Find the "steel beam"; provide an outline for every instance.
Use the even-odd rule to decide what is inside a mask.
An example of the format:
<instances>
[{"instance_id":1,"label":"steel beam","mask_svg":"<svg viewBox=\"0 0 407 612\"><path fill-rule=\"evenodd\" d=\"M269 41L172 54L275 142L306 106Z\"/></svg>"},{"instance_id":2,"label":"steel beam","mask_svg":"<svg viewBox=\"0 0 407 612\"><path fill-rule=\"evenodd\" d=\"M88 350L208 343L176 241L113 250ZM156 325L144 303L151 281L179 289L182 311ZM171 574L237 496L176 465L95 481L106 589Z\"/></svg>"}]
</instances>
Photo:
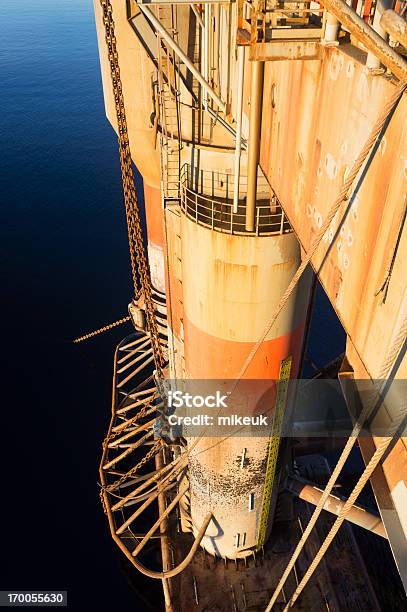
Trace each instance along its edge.
<instances>
[{"instance_id":1,"label":"steel beam","mask_svg":"<svg viewBox=\"0 0 407 612\"><path fill-rule=\"evenodd\" d=\"M392 10L386 10L381 17L380 22L381 27L395 40L405 47L407 50L407 21L394 11Z\"/></svg>"},{"instance_id":2,"label":"steel beam","mask_svg":"<svg viewBox=\"0 0 407 612\"><path fill-rule=\"evenodd\" d=\"M246 219L245 227L247 231L254 231L255 223L255 216L257 193L257 179L260 149L261 120L262 116L263 87L264 77L264 62L260 61L256 61L252 63L250 104L250 119L248 157L247 184Z\"/></svg>"},{"instance_id":3,"label":"steel beam","mask_svg":"<svg viewBox=\"0 0 407 612\"><path fill-rule=\"evenodd\" d=\"M205 26L201 16L198 11L196 7L192 2L190 5L190 7L196 18L201 28L204 29Z\"/></svg>"},{"instance_id":4,"label":"steel beam","mask_svg":"<svg viewBox=\"0 0 407 612\"><path fill-rule=\"evenodd\" d=\"M380 517L367 511L359 506L354 505L346 517L347 520L384 538L388 538L382 521ZM312 484L300 478L288 478L287 488L293 493L301 499L317 506L323 494L323 490ZM330 494L325 503L323 509L338 516L345 504L344 500L334 495Z\"/></svg>"},{"instance_id":5,"label":"steel beam","mask_svg":"<svg viewBox=\"0 0 407 612\"><path fill-rule=\"evenodd\" d=\"M262 42L253 44L250 48L250 54L249 59L252 61L273 61L294 60L321 59L321 46L320 41L314 40L276 40L272 42Z\"/></svg>"},{"instance_id":6,"label":"steel beam","mask_svg":"<svg viewBox=\"0 0 407 612\"><path fill-rule=\"evenodd\" d=\"M359 16L355 12L344 0L324 0L324 5L325 9L335 16L349 31L358 40L365 46L367 50L375 55L381 62L385 66L397 77L403 81L407 81L407 62L391 48L383 38Z\"/></svg>"},{"instance_id":7,"label":"steel beam","mask_svg":"<svg viewBox=\"0 0 407 612\"><path fill-rule=\"evenodd\" d=\"M383 40L388 41L388 35L381 25L381 17L386 10L393 8L393 0L377 0L374 14L373 18L372 27L374 31L378 33ZM369 52L366 61L366 67L376 69L380 68L380 59L377 55L372 52Z\"/></svg>"},{"instance_id":8,"label":"steel beam","mask_svg":"<svg viewBox=\"0 0 407 612\"><path fill-rule=\"evenodd\" d=\"M233 211L235 213L237 213L238 209L240 174L240 165L242 142L242 121L243 99L244 68L245 58L245 48L241 46L237 50L238 56L238 73L237 96L237 111L236 122L237 120L236 133L235 160L234 175Z\"/></svg>"}]
</instances>

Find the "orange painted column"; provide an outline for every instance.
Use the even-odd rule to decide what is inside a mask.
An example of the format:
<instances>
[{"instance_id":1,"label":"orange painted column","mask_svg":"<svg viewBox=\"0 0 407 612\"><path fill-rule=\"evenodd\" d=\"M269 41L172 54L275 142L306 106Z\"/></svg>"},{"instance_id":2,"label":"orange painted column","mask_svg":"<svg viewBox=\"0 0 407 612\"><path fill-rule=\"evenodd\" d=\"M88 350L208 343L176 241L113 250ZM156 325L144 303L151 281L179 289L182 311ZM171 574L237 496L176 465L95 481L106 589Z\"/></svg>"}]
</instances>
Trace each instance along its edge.
<instances>
[{"instance_id":1,"label":"orange painted column","mask_svg":"<svg viewBox=\"0 0 407 612\"><path fill-rule=\"evenodd\" d=\"M222 389L239 376L245 381L251 380L257 392L246 406L246 414L258 413L259 401L268 392L271 422L273 415L276 392L282 362L291 357L291 377L298 376L310 287L310 277L305 276L244 372L242 367L263 333L268 321L300 262L300 247L293 233L269 236L233 235L204 227L181 213L183 314L186 379L210 379ZM209 428L191 453L189 466L191 513L194 532L198 530L206 513L210 510L214 516L202 545L212 554L233 559L251 554L258 546L269 438L256 434L256 428L225 438L211 436ZM228 410L233 414L242 400L238 387L228 402ZM269 520L271 526L277 487L274 485ZM195 438L189 437L189 447L194 443ZM277 473L273 484L279 483Z\"/></svg>"}]
</instances>

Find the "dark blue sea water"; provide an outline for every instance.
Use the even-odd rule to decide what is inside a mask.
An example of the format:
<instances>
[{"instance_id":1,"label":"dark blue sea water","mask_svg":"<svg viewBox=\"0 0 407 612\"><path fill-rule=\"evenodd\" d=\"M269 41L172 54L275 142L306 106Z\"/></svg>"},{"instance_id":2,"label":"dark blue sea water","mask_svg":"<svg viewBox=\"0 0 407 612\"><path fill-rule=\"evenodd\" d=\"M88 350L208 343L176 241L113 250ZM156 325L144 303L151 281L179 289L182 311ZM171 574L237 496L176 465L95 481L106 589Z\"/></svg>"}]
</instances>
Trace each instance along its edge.
<instances>
[{"instance_id":1,"label":"dark blue sea water","mask_svg":"<svg viewBox=\"0 0 407 612\"><path fill-rule=\"evenodd\" d=\"M76 348L70 339L124 315L131 288L116 139L105 118L92 5L91 0L3 0L0 7L0 145L3 315L2 338L1 489L1 589L68 589L71 609L119 610L149 609L143 595L133 589L151 589L151 583L130 584L120 556L110 538L98 497L97 472L101 446L109 419L112 358L115 343L125 333L122 329ZM343 350L343 335L323 293L319 292L312 345L313 359L320 367Z\"/></svg>"},{"instance_id":2,"label":"dark blue sea water","mask_svg":"<svg viewBox=\"0 0 407 612\"><path fill-rule=\"evenodd\" d=\"M97 481L101 445L109 419L113 346L123 331L77 348L70 342L77 334L123 316L131 290L116 141L113 131L105 120L92 4L91 0L3 0L0 7L0 144L2 263L2 332L1 495L0 588L39 589L68 589L71 609L94 609L123 611L148 608L128 584L121 559L109 537L106 522L99 503Z\"/></svg>"}]
</instances>

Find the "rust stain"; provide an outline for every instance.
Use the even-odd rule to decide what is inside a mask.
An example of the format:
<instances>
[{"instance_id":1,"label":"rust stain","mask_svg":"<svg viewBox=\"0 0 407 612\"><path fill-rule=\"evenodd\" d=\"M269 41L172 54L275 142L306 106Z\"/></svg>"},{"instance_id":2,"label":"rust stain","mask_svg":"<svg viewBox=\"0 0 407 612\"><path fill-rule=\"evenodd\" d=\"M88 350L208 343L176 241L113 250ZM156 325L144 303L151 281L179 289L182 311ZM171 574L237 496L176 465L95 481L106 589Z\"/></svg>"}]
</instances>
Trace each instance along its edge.
<instances>
[{"instance_id":1,"label":"rust stain","mask_svg":"<svg viewBox=\"0 0 407 612\"><path fill-rule=\"evenodd\" d=\"M372 77L366 74L364 65L348 53L347 47L324 48L322 62L269 63L265 76L265 93L269 101L271 87L277 92L274 113L264 113L262 133L268 134L280 124L278 149L274 146L272 135L261 141L260 163L306 252L316 231L321 227L326 215L380 112L392 94L395 83L384 77ZM385 277L389 256L396 239L398 219L403 207L403 199L399 195L407 192L405 172L407 121L407 97L405 94L387 128L385 137L357 188L357 194L341 231L335 239L335 227L331 230L312 262L318 271L326 249L331 248L320 273L321 281L340 318L372 372L378 360L374 339L387 338L399 310L402 294L393 291L391 304L383 306L375 296L380 278ZM393 287L402 286L398 268L393 273ZM310 118L309 132L303 122L305 116ZM398 255L402 261L402 249Z\"/></svg>"}]
</instances>

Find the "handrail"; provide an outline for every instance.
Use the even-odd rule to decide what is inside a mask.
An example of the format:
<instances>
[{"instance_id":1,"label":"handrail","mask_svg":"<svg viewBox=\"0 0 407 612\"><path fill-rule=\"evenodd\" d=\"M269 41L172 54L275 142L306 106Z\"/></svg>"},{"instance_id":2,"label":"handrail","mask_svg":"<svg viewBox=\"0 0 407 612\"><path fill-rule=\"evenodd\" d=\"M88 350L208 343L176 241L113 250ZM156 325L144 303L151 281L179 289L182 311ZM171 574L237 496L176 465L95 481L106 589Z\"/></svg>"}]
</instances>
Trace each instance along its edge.
<instances>
[{"instance_id":1,"label":"handrail","mask_svg":"<svg viewBox=\"0 0 407 612\"><path fill-rule=\"evenodd\" d=\"M384 38L385 34L380 23L380 17L383 7L383 3L362 2L358 0L317 0L314 4L309 0L302 0L296 3L284 0L277 4L271 0L258 0L249 4L241 0L237 0L238 19L237 24L237 35L238 45L255 45L259 43L280 43L285 40L316 40L323 40L333 42L337 34L337 27L333 39L325 29L326 22L329 26L329 18L334 21L332 25L340 23L343 29L349 32L354 39L350 42L355 46L360 46L378 60L378 68L382 62L399 80L404 81L407 77L407 62ZM368 56L367 68L377 67L370 63ZM396 14L400 7L400 3L396 2ZM246 6L249 14L243 14Z\"/></svg>"},{"instance_id":2,"label":"handrail","mask_svg":"<svg viewBox=\"0 0 407 612\"><path fill-rule=\"evenodd\" d=\"M241 193L239 193L237 212L234 211L233 190L234 175L215 171L206 171L193 169L186 163L181 170L181 183L180 187L181 199L181 208L186 215L197 223L216 231L232 234L253 236L280 235L292 231L287 219L281 206L274 195L271 195L270 187L264 178L259 177L258 204L256 208L255 225L253 231L247 231L245 225L245 186L247 182L247 176L241 176Z\"/></svg>"},{"instance_id":3,"label":"handrail","mask_svg":"<svg viewBox=\"0 0 407 612\"><path fill-rule=\"evenodd\" d=\"M190 564L206 532L206 530L212 518L212 513L208 513L205 517L201 527L187 555L180 564L170 570L161 572L150 570L143 565L134 557L115 533L114 528L114 520L109 505L106 504L108 520L112 538L134 567L143 574L148 577L161 580L171 578L179 574ZM106 495L104 491L103 495Z\"/></svg>"},{"instance_id":4,"label":"handrail","mask_svg":"<svg viewBox=\"0 0 407 612\"><path fill-rule=\"evenodd\" d=\"M155 471L147 477L145 482L138 486L112 507L110 497L112 485L108 485L106 469L109 450L114 450L108 442L114 430L118 433L122 430L121 425L114 427L115 420L117 416L118 394L118 387L117 383L119 352L124 348L131 349L136 346L139 348L144 346L144 336L137 337L137 334L131 334L118 345L115 352L112 392L112 412L107 437L104 444L99 470L101 486L101 493L104 509L107 515L111 536L120 549L136 569L150 578L164 580L175 576L184 570L192 560L205 534L212 517L212 512L206 515L187 555L177 566L167 571L154 571L144 567L136 557L150 538L163 523L185 493L186 489L180 490L158 519L137 544L136 548L131 552L119 536L123 533L136 518L161 495L178 484L176 478L185 467L185 462L178 458L162 468ZM127 501L143 502L133 514L117 528L113 512L123 507ZM143 431L153 423L150 421L139 426L135 432L139 433ZM154 486L137 498L134 496L155 482ZM148 392L154 394L154 388L139 392L144 395ZM123 441L123 435L118 439ZM143 414L147 416L147 411Z\"/></svg>"}]
</instances>

